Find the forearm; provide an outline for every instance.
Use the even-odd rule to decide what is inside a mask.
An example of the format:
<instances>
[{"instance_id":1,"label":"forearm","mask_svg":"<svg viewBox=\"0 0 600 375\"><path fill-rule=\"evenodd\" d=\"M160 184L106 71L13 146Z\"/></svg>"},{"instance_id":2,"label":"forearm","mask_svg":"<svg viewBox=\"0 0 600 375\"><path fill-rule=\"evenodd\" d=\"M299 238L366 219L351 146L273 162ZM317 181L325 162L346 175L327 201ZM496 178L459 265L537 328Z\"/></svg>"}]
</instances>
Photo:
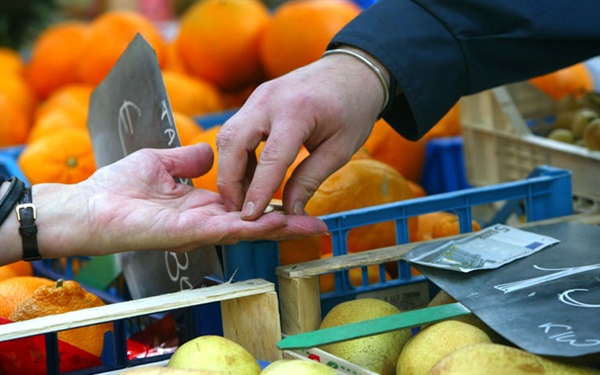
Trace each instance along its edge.
<instances>
[{"instance_id":1,"label":"forearm","mask_svg":"<svg viewBox=\"0 0 600 375\"><path fill-rule=\"evenodd\" d=\"M425 134L462 96L500 85L526 79L556 70L600 54L600 25L595 19L600 11L600 2L592 0L572 1L532 1L528 2L471 0L465 1L423 0L406 1L380 0L364 11L334 38L329 49L339 44L349 44L369 52L385 65L404 93L396 97L395 105L383 117L407 138L415 139Z\"/></svg>"},{"instance_id":2,"label":"forearm","mask_svg":"<svg viewBox=\"0 0 600 375\"><path fill-rule=\"evenodd\" d=\"M85 216L87 202L78 191L79 187L75 185L49 184L39 184L32 187L32 201L36 208L37 216L35 222L38 228L37 237L38 249L43 258L55 258L75 254L80 254L87 245L91 232ZM5 264L17 261L23 258L22 241L19 231L19 223L14 209L0 227L0 234L2 251L0 251L0 264Z\"/></svg>"}]
</instances>

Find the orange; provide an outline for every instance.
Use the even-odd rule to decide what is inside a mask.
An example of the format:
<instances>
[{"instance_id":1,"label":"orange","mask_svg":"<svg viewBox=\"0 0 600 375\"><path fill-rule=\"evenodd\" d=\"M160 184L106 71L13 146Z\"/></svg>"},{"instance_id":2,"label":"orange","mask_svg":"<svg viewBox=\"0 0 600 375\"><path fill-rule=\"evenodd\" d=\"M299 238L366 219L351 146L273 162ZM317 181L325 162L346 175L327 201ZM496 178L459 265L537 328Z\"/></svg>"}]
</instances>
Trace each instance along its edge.
<instances>
[{"instance_id":1,"label":"orange","mask_svg":"<svg viewBox=\"0 0 600 375\"><path fill-rule=\"evenodd\" d=\"M194 138L204 131L198 123L191 117L187 115L183 114L179 112L173 112L173 115L179 138L180 142L182 146L191 145Z\"/></svg>"},{"instance_id":2,"label":"orange","mask_svg":"<svg viewBox=\"0 0 600 375\"><path fill-rule=\"evenodd\" d=\"M18 51L11 48L5 47L0 46L0 71L3 73L22 74L24 67L24 63L22 58Z\"/></svg>"},{"instance_id":3,"label":"orange","mask_svg":"<svg viewBox=\"0 0 600 375\"><path fill-rule=\"evenodd\" d=\"M0 303L0 317L9 318L14 308L22 301L30 297L40 287L44 285L49 285L54 284L52 280L46 278L34 276L16 276L9 278L0 280L0 299L3 303Z\"/></svg>"},{"instance_id":4,"label":"orange","mask_svg":"<svg viewBox=\"0 0 600 375\"><path fill-rule=\"evenodd\" d=\"M67 127L55 131L28 144L18 158L17 162L28 181L32 184L49 182L71 184L80 182L88 178L96 169L91 140L88 131L80 129Z\"/></svg>"},{"instance_id":5,"label":"orange","mask_svg":"<svg viewBox=\"0 0 600 375\"><path fill-rule=\"evenodd\" d=\"M187 69L193 74L208 80L223 90L238 90L252 84L262 82L264 76L259 55L259 39L260 35L270 20L269 10L261 0L201 0L194 3L181 15L179 33L175 42Z\"/></svg>"},{"instance_id":6,"label":"orange","mask_svg":"<svg viewBox=\"0 0 600 375\"><path fill-rule=\"evenodd\" d=\"M55 90L41 103L37 107L35 111L35 118L37 119L46 113L52 111L57 108L64 108L71 112L77 112L82 116L87 118L87 117L91 95L95 87L89 84L75 83L65 85Z\"/></svg>"},{"instance_id":7,"label":"orange","mask_svg":"<svg viewBox=\"0 0 600 375\"><path fill-rule=\"evenodd\" d=\"M436 124L425 136L429 139L437 137L447 137L458 136L462 134L461 129L460 114L460 110L459 103L456 103Z\"/></svg>"},{"instance_id":8,"label":"orange","mask_svg":"<svg viewBox=\"0 0 600 375\"><path fill-rule=\"evenodd\" d=\"M221 126L217 125L205 130L191 140L192 144L196 144L202 142L204 142L210 145L214 154L214 160L212 168L204 175L193 179L193 185L197 188L218 192L217 179L218 175L217 170L218 157L217 153L216 138Z\"/></svg>"},{"instance_id":9,"label":"orange","mask_svg":"<svg viewBox=\"0 0 600 375\"><path fill-rule=\"evenodd\" d=\"M296 158L292 164L288 169L280 186L276 191L273 196L273 197L278 199L282 199L285 185L291 176L296 167L307 157L309 156L308 150L303 146L302 146Z\"/></svg>"},{"instance_id":10,"label":"orange","mask_svg":"<svg viewBox=\"0 0 600 375\"><path fill-rule=\"evenodd\" d=\"M318 60L325 51L328 44L335 34L360 13L360 9L354 2L343 0L296 0L283 3L275 9L271 21L266 28L260 40L260 55L267 74L267 78L275 78L303 66Z\"/></svg>"},{"instance_id":11,"label":"orange","mask_svg":"<svg viewBox=\"0 0 600 375\"><path fill-rule=\"evenodd\" d=\"M175 42L175 40L165 41L164 52L164 58L163 71L172 71L184 74L189 74L188 70Z\"/></svg>"},{"instance_id":12,"label":"orange","mask_svg":"<svg viewBox=\"0 0 600 375\"><path fill-rule=\"evenodd\" d=\"M15 105L21 108L27 116L29 122L38 103L38 99L26 80L22 75L8 72L6 73L0 73L0 94L4 95Z\"/></svg>"},{"instance_id":13,"label":"orange","mask_svg":"<svg viewBox=\"0 0 600 375\"><path fill-rule=\"evenodd\" d=\"M94 307L102 306L106 304L98 297L82 288L80 284L73 280L66 281L60 280L56 282L42 286L35 291L31 297L19 303L14 309L9 318L14 321L22 321L36 318ZM58 339L100 357L104 343L104 334L112 329L112 322L58 332Z\"/></svg>"},{"instance_id":14,"label":"orange","mask_svg":"<svg viewBox=\"0 0 600 375\"><path fill-rule=\"evenodd\" d=\"M324 181L307 204L305 210L310 215L317 216L379 205L413 198L413 192L402 175L392 167L382 162L372 159L359 159L350 161ZM349 253L396 245L395 225L394 221L390 221L354 228L348 234L347 241ZM410 228L415 228L418 224L416 217L409 219ZM332 251L326 246L322 248L324 252Z\"/></svg>"},{"instance_id":15,"label":"orange","mask_svg":"<svg viewBox=\"0 0 600 375\"><path fill-rule=\"evenodd\" d=\"M7 279L11 277L20 276L33 276L33 268L30 262L27 262L22 260L9 264L0 267L0 281Z\"/></svg>"},{"instance_id":16,"label":"orange","mask_svg":"<svg viewBox=\"0 0 600 375\"><path fill-rule=\"evenodd\" d=\"M101 14L89 24L89 38L81 56L77 71L80 81L95 85L99 84L109 72L137 34L141 34L154 50L159 65L163 65L164 53L164 40L158 28L146 17L133 11L115 10Z\"/></svg>"},{"instance_id":17,"label":"orange","mask_svg":"<svg viewBox=\"0 0 600 375\"><path fill-rule=\"evenodd\" d=\"M30 122L29 117L25 110L11 101L6 94L0 92L0 147L4 147L18 145L25 143L30 130Z\"/></svg>"},{"instance_id":18,"label":"orange","mask_svg":"<svg viewBox=\"0 0 600 375\"><path fill-rule=\"evenodd\" d=\"M321 293L331 292L335 290L335 280L333 272L328 274L324 274L320 276L320 289ZM372 284L380 282L380 270L378 264L367 266L368 284ZM349 270L350 284L356 287L361 286L363 282L362 277L362 268L354 268ZM384 270L385 274L385 280L391 280L391 277L388 272ZM331 258L332 254L329 253L324 255L320 258Z\"/></svg>"},{"instance_id":19,"label":"orange","mask_svg":"<svg viewBox=\"0 0 600 375\"><path fill-rule=\"evenodd\" d=\"M32 88L39 98L44 99L53 91L61 87L78 81L77 67L82 57L82 53L88 44L89 31L87 23L79 21L63 21L55 24L42 31L32 47L31 58L26 67L26 76Z\"/></svg>"},{"instance_id":20,"label":"orange","mask_svg":"<svg viewBox=\"0 0 600 375\"><path fill-rule=\"evenodd\" d=\"M418 216L418 221L419 223L416 231L411 232L411 241L424 241L447 236L459 234L460 233L459 228L458 217L453 213L440 211L431 213L423 214ZM474 231L478 231L482 228L477 221L473 220L472 225Z\"/></svg>"},{"instance_id":21,"label":"orange","mask_svg":"<svg viewBox=\"0 0 600 375\"><path fill-rule=\"evenodd\" d=\"M71 129L74 128L87 131L86 115L68 108L57 107L56 109L46 113L37 120L34 123L30 130L27 140L28 143L32 143L45 136L53 133L57 130L67 128Z\"/></svg>"},{"instance_id":22,"label":"orange","mask_svg":"<svg viewBox=\"0 0 600 375\"><path fill-rule=\"evenodd\" d=\"M163 79L169 99L172 110L190 116L195 116L222 110L223 106L219 90L211 83L203 79L172 71L163 71Z\"/></svg>"},{"instance_id":23,"label":"orange","mask_svg":"<svg viewBox=\"0 0 600 375\"><path fill-rule=\"evenodd\" d=\"M279 243L279 249L280 265L286 265L299 263L319 259L321 255L321 238L316 236L311 236L304 238L281 241Z\"/></svg>"},{"instance_id":24,"label":"orange","mask_svg":"<svg viewBox=\"0 0 600 375\"><path fill-rule=\"evenodd\" d=\"M533 78L528 81L551 97L557 101L565 95L570 94L578 97L582 94L593 90L594 85L593 78L589 70L584 63L578 63L551 73Z\"/></svg>"},{"instance_id":25,"label":"orange","mask_svg":"<svg viewBox=\"0 0 600 375\"><path fill-rule=\"evenodd\" d=\"M424 197L427 196L427 193L423 187L418 183L411 180L407 180L407 183L413 192L414 198Z\"/></svg>"},{"instance_id":26,"label":"orange","mask_svg":"<svg viewBox=\"0 0 600 375\"><path fill-rule=\"evenodd\" d=\"M393 167L407 179L414 181L420 181L425 160L426 152L427 139L424 137L417 141L410 141L400 135L384 120L380 119L375 124L372 132L363 147L367 149L374 159L387 163Z\"/></svg>"}]
</instances>

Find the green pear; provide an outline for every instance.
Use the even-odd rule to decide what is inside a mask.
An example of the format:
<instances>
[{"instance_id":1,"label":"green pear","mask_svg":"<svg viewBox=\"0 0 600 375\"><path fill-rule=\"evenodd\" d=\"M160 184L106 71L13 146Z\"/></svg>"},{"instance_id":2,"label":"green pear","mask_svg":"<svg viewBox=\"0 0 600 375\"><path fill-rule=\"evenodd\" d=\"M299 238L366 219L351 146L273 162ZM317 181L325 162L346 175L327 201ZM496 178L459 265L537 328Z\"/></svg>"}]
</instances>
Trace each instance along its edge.
<instances>
[{"instance_id":1,"label":"green pear","mask_svg":"<svg viewBox=\"0 0 600 375\"><path fill-rule=\"evenodd\" d=\"M326 345L320 348L328 352L361 367L383 375L395 375L396 362L402 348L411 336L411 329L403 329ZM340 303L327 313L321 324L320 329L338 326L396 314L400 312L394 305L382 300L370 298L358 299Z\"/></svg>"},{"instance_id":2,"label":"green pear","mask_svg":"<svg viewBox=\"0 0 600 375\"><path fill-rule=\"evenodd\" d=\"M514 347L493 343L480 343L463 347L456 350L436 363L428 375L459 375L503 374L520 375L543 374L570 374L585 375L598 374L598 369L565 364L548 360L542 357Z\"/></svg>"},{"instance_id":3,"label":"green pear","mask_svg":"<svg viewBox=\"0 0 600 375\"><path fill-rule=\"evenodd\" d=\"M263 369L260 375L291 375L289 374L298 375L338 375L337 371L326 365L312 360L294 359L282 359L273 362Z\"/></svg>"},{"instance_id":4,"label":"green pear","mask_svg":"<svg viewBox=\"0 0 600 375\"><path fill-rule=\"evenodd\" d=\"M178 348L172 356L168 363L168 367L173 368L202 370L220 372L230 374L258 375L262 370L256 359L245 348L233 341L220 336L210 335L198 337L187 342Z\"/></svg>"},{"instance_id":5,"label":"green pear","mask_svg":"<svg viewBox=\"0 0 600 375\"><path fill-rule=\"evenodd\" d=\"M465 346L483 342L492 342L487 334L482 330L472 325L460 321L452 320L447 320L430 325L418 333L407 342L399 356L397 363L396 370L396 375L412 375L427 374L434 365L442 358L459 348Z\"/></svg>"}]
</instances>

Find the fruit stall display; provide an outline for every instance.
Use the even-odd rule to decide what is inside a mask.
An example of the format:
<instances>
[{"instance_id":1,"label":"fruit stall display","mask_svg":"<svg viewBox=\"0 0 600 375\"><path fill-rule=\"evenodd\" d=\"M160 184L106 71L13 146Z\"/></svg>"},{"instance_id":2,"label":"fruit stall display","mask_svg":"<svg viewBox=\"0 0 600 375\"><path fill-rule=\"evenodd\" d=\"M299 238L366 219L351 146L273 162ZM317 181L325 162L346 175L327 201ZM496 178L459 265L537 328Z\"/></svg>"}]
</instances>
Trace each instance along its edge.
<instances>
[{"instance_id":1,"label":"fruit stall display","mask_svg":"<svg viewBox=\"0 0 600 375\"><path fill-rule=\"evenodd\" d=\"M24 320L0 327L3 349L16 343L36 361L2 350L2 365L1 372L54 373L74 370L78 373L119 372L132 365L144 373L153 373L143 364L158 365L158 372L190 359L188 354L170 364L168 359L188 342L208 336L197 320L207 319L197 307L217 303L218 310L209 310L218 335L242 345L241 349L227 341L252 366L248 373L287 374L297 353L286 353L289 362L280 362L282 354L275 346L282 333L291 334L320 328L321 320L335 308L369 292L398 302L385 308L393 313L426 307L437 292L423 275L395 255L372 256L381 248L443 238L480 229L495 222L539 220L571 213L571 194L597 201L598 183L581 182L582 171L598 168L598 152L576 144L550 147L554 160L571 153L583 159L572 164L549 163L565 170L553 170L529 177L530 172L550 158L537 156L516 175L483 180L471 171L468 180L481 188L439 192L430 185L432 174L426 167L429 146L446 139L465 140L467 163L472 168L472 102L459 101L422 140L411 142L398 135L383 119L377 122L369 139L350 162L324 182L306 208L308 213L325 217L333 236L286 241L247 243L222 247L227 281L235 275L233 282L178 294L130 301L123 277L102 290L86 287L87 292L60 278L71 279L85 266L87 259L71 258L35 263L38 268L58 272L50 278L35 273L30 263L20 262L0 268L1 323ZM31 183L76 183L90 176L96 169L87 123L90 96L138 31L152 46L157 54L182 146L207 141L218 159L215 141L222 122L239 108L258 84L320 58L329 38L362 10L356 1L283 1L271 10L259 0L192 2L175 22L177 31L167 35L146 15L132 10L97 12L93 18L60 20L42 31L26 51L0 47L0 168ZM591 81L583 64L576 64L566 86L563 71L529 81L551 98L543 116L568 117L580 112L577 134L593 133L582 127L598 118L596 107L581 111L581 103L594 102ZM361 373L394 373L401 348L397 348L384 369L335 352L334 360ZM487 351L525 357L537 366L545 365L510 346L492 347L488 344L466 358L485 357ZM498 209L492 218L478 214L480 206L516 201L520 211ZM193 181L195 187L216 191L216 167ZM285 268L309 262L323 266L304 278L297 278ZM96 293L106 305L79 310ZM303 148L282 183L309 152ZM481 154L502 158L502 153L486 145ZM36 306L37 316L25 316L20 306ZM556 114L554 105L573 111L568 116ZM477 117L496 120L498 109ZM511 135L511 142L517 144L521 136ZM281 199L282 186L272 198ZM308 283L313 290L296 289ZM282 303L281 317L276 302ZM33 364L36 369L19 367ZM237 311L243 305L245 316Z\"/></svg>"}]
</instances>

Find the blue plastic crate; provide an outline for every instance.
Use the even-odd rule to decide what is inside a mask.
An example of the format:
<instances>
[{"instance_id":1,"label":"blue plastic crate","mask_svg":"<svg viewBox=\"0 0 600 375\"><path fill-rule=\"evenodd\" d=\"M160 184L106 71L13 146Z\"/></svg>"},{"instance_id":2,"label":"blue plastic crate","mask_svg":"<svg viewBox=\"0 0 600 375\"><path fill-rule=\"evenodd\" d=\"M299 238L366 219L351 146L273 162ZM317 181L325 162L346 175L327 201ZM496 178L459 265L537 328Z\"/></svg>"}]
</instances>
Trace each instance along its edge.
<instances>
[{"instance_id":1,"label":"blue plastic crate","mask_svg":"<svg viewBox=\"0 0 600 375\"><path fill-rule=\"evenodd\" d=\"M426 213L441 211L451 211L458 215L461 234L472 230L473 211L476 207L492 204L503 205L489 220L483 222L483 226L504 222L515 212L519 215L524 214L527 221L533 221L568 215L573 213L570 171L547 166L540 166L533 171L527 179L489 186L466 189L414 199L323 216L331 234L334 256L347 254L347 236L350 229L382 222L394 221L396 225L396 244L409 243L408 219ZM278 243L269 241L256 241L224 246L223 253L225 277L240 280L259 277L277 284L277 279L274 265L279 264L278 251ZM423 276L413 276L409 264L403 261L398 261L398 277L388 281L382 278L376 284L368 284L366 276L366 268L363 268L363 284L357 287L350 284L348 271L335 272L335 291L321 295L322 313L326 314L334 305L342 301L356 298L358 294L426 281Z\"/></svg>"}]
</instances>

